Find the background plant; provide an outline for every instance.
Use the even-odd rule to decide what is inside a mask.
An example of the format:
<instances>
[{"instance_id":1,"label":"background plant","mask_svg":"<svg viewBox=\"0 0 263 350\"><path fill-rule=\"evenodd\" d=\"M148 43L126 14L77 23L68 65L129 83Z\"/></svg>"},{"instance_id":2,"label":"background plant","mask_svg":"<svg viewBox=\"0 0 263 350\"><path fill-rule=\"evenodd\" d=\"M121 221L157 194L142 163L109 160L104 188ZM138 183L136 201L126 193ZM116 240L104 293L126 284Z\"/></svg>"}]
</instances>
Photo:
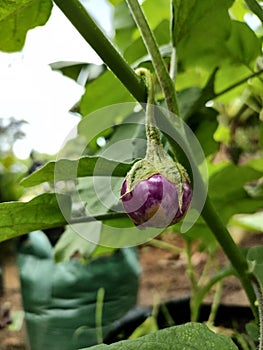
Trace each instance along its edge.
<instances>
[{"instance_id":1,"label":"background plant","mask_svg":"<svg viewBox=\"0 0 263 350\"><path fill-rule=\"evenodd\" d=\"M136 1L110 1L114 6L114 46L108 39L77 0L65 1L56 0L55 2L110 69L102 69L96 78L86 82L86 89L77 108L83 117L100 108L117 103L138 101L146 102L146 89L143 82L134 72L134 68L145 67L155 72L159 82L159 103L181 117L194 131L205 152L209 168L209 194L200 218L191 230L185 234L186 242L197 240L212 254L220 244L233 266L224 274L234 273L240 278L257 320L258 315L255 306L256 297L253 286L260 292L254 277L262 283L260 264L261 247L252 249L245 255L238 249L227 229L228 222L244 225L244 217L238 219L235 214L251 214L256 212L259 216L257 229L262 229L262 168L262 44L261 40L263 11L259 2L251 0L204 1L200 2L175 0L171 2L163 0L153 1L145 0L140 7ZM2 241L33 230L55 227L67 224L59 208L55 193L45 193L26 203L4 203L0 205ZM26 0L19 4L3 5L0 12L1 28L8 34L0 39L0 49L7 51L18 50L22 48L27 30L37 25L42 25L49 17L52 5L52 1L38 1L30 2ZM86 155L79 163L78 177L91 176L98 156L96 142L90 142ZM47 164L41 169L23 180L24 186L30 186L53 180L54 169L62 160ZM123 137L124 133L136 136L137 130L128 130L125 125L104 132L100 137L111 140ZM97 220L113 220L116 225L121 225L127 218L107 212L98 212ZM187 167L184 157L173 140L167 138L170 150ZM114 173L118 177L124 177L131 165L123 162ZM61 197L70 214L71 210L70 197L64 193ZM76 66L62 71L66 74L77 76ZM106 173L109 166L115 166L110 160L105 159L102 164ZM70 179L70 170L61 174L60 180ZM250 17L257 25L251 28L246 22ZM15 38L8 36L16 26ZM67 159L66 164L69 170L73 161ZM78 130L82 135L83 125L81 121ZM198 291L198 298L201 303L203 295ZM10 210L15 214L11 218L7 214ZM146 21L140 10L141 6L146 16ZM215 282L225 276L217 276ZM88 222L91 218L80 218ZM78 218L72 217L73 224Z\"/></svg>"}]
</instances>

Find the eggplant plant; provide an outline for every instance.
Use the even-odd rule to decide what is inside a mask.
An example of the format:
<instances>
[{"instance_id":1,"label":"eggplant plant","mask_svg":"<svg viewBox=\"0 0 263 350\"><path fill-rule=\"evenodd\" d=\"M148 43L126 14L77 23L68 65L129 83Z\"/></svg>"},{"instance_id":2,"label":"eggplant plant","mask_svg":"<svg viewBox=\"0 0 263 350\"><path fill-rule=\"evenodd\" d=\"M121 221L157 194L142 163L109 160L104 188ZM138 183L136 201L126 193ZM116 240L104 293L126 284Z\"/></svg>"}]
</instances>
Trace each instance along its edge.
<instances>
[{"instance_id":1,"label":"eggplant plant","mask_svg":"<svg viewBox=\"0 0 263 350\"><path fill-rule=\"evenodd\" d=\"M87 80L84 93L76 108L82 118L77 129L78 134L86 143L77 150L77 158L69 158L65 152L60 152L56 161L49 162L21 182L26 188L46 182L54 184L50 192L41 194L26 202L0 203L0 237L2 241L33 231L65 226L73 228L95 247L104 246L115 249L128 245L138 245L154 238L169 226L176 232L181 231L187 242L200 241L210 253L220 247L228 258L230 265L217 273L207 284L192 296L192 320L197 321L200 306L207 292L217 283L231 274L240 280L245 292L259 332L258 349L263 350L262 247L253 247L245 251L236 244L228 228L229 223L262 231L262 142L262 97L263 93L262 36L263 9L261 3L255 0L205 0L201 1L185 0L108 0L112 7L114 36L109 39L79 0L25 0L18 2L0 4L1 31L0 50L8 52L22 50L28 29L45 24L49 17L53 5L58 6L75 28L102 59L107 68L101 66L95 79ZM192 349L197 346L203 349L238 349L230 338L213 333L204 325L193 322L158 331L145 337L109 345L101 344L93 348L126 349L156 349L161 342L162 349ZM58 255L65 247L70 250L76 237L67 235L58 248ZM73 190L59 191L57 184L64 182L74 182ZM96 142L101 137L105 142L105 147L98 147ZM85 226L85 234L77 230ZM244 214L241 218L235 214ZM251 215L257 215L256 221Z\"/></svg>"}]
</instances>

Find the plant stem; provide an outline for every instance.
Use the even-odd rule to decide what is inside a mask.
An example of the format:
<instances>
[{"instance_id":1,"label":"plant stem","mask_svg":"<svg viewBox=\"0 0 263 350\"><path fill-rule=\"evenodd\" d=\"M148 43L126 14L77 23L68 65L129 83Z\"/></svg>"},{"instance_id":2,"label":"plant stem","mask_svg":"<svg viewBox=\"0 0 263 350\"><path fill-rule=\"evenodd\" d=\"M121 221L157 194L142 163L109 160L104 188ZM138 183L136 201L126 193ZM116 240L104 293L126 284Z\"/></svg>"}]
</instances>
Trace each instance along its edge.
<instances>
[{"instance_id":1,"label":"plant stem","mask_svg":"<svg viewBox=\"0 0 263 350\"><path fill-rule=\"evenodd\" d=\"M53 0L56 4L66 16L77 30L96 52L117 77L135 98L138 102L146 102L146 90L143 82L128 64L123 57L113 45L111 41L107 38L103 32L78 0Z\"/></svg>"},{"instance_id":2,"label":"plant stem","mask_svg":"<svg viewBox=\"0 0 263 350\"><path fill-rule=\"evenodd\" d=\"M212 203L209 197L207 197L203 210L202 215L207 224L211 230L224 251L236 271L246 293L250 303L253 313L257 319L258 315L255 305L255 293L251 281L251 276L249 272L248 264L246 259L239 248L235 243L224 224L223 224Z\"/></svg>"},{"instance_id":3,"label":"plant stem","mask_svg":"<svg viewBox=\"0 0 263 350\"><path fill-rule=\"evenodd\" d=\"M96 329L97 340L97 344L102 344L103 342L103 334L102 330L103 322L103 308L104 302L105 290L102 286L100 289L99 287L97 294L96 309L95 313Z\"/></svg>"},{"instance_id":4,"label":"plant stem","mask_svg":"<svg viewBox=\"0 0 263 350\"><path fill-rule=\"evenodd\" d=\"M246 3L249 8L261 21L262 23L263 21L263 10L259 3L255 0L245 0Z\"/></svg>"},{"instance_id":5,"label":"plant stem","mask_svg":"<svg viewBox=\"0 0 263 350\"><path fill-rule=\"evenodd\" d=\"M170 252L178 254L182 254L184 251L183 249L172 244L168 243L167 242L155 239L150 240L152 241L147 242L147 245L150 245L157 248L167 250L165 251L170 251Z\"/></svg>"},{"instance_id":6,"label":"plant stem","mask_svg":"<svg viewBox=\"0 0 263 350\"><path fill-rule=\"evenodd\" d=\"M150 157L149 156L149 152L152 153L153 149L152 145L161 145L161 141L159 129L157 129L154 115L155 113L155 98L154 83L154 79L152 74L148 69L142 68L140 68L136 70L137 75L144 77L147 89L147 93L146 116L146 129L147 145L146 158Z\"/></svg>"},{"instance_id":7,"label":"plant stem","mask_svg":"<svg viewBox=\"0 0 263 350\"><path fill-rule=\"evenodd\" d=\"M142 37L146 47L152 59L152 62L156 72L158 79L163 90L165 99L169 110L173 113L178 115L178 104L176 95L174 91L174 84L170 76L158 47L157 43L143 12L142 8L137 0L126 0L129 6L135 21L138 27L141 32Z\"/></svg>"},{"instance_id":8,"label":"plant stem","mask_svg":"<svg viewBox=\"0 0 263 350\"><path fill-rule=\"evenodd\" d=\"M220 304L222 295L222 291L223 287L222 280L220 280L217 286L213 301L211 307L211 309L209 317L207 322L207 326L210 328L214 326L216 316L218 308Z\"/></svg>"},{"instance_id":9,"label":"plant stem","mask_svg":"<svg viewBox=\"0 0 263 350\"><path fill-rule=\"evenodd\" d=\"M209 99L213 99L223 95L227 93L237 87L247 82L248 80L261 75L263 72L263 70L260 70L244 78L237 82L222 90L217 93L216 93Z\"/></svg>"},{"instance_id":10,"label":"plant stem","mask_svg":"<svg viewBox=\"0 0 263 350\"><path fill-rule=\"evenodd\" d=\"M185 250L187 261L187 273L190 281L191 287L191 294L194 296L196 294L197 290L197 282L195 274L194 265L193 267L192 257L191 244L189 240L187 238L186 241L186 252Z\"/></svg>"},{"instance_id":11,"label":"plant stem","mask_svg":"<svg viewBox=\"0 0 263 350\"><path fill-rule=\"evenodd\" d=\"M232 266L230 265L221 270L220 270L215 274L213 275L206 285L201 288L199 287L194 299L193 300L192 304L193 306L191 311L192 313L192 319L196 321L197 321L199 314L200 308L204 298L213 286L225 278L234 274L234 271Z\"/></svg>"},{"instance_id":12,"label":"plant stem","mask_svg":"<svg viewBox=\"0 0 263 350\"><path fill-rule=\"evenodd\" d=\"M170 2L170 5L171 19L170 32L172 45L172 49L170 63L170 76L175 86L175 82L177 74L177 54L176 47L175 28L175 12L174 1L172 0Z\"/></svg>"},{"instance_id":13,"label":"plant stem","mask_svg":"<svg viewBox=\"0 0 263 350\"><path fill-rule=\"evenodd\" d=\"M259 318L259 345L258 350L263 350L263 292L261 284L258 280L256 276L253 276L253 284L257 299L258 304Z\"/></svg>"}]
</instances>

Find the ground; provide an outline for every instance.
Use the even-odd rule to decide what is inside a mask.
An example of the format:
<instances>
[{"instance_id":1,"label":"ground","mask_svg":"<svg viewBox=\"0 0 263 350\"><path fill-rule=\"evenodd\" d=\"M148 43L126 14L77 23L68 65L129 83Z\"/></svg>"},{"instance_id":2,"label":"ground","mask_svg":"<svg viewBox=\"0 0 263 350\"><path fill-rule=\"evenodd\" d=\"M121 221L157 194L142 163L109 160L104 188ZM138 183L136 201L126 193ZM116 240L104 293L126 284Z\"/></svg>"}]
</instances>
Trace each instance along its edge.
<instances>
[{"instance_id":1,"label":"ground","mask_svg":"<svg viewBox=\"0 0 263 350\"><path fill-rule=\"evenodd\" d=\"M146 244L138 248L142 270L138 300L138 304L143 305L151 305L156 302L164 301L187 296L190 294L190 285L186 270L187 262L184 256ZM5 307L11 311L11 319L13 314L21 315L22 305L21 300L19 279L14 254L10 254L9 249L0 255L4 257L4 293L0 300L0 305L2 309ZM24 324L19 324L19 317L16 317L16 330L9 330L8 324L0 330L0 350L26 350L26 332ZM234 277L230 277L225 280L222 296L222 302L228 304L248 305L248 303L245 295L238 280ZM263 235L258 234L244 233L239 241L243 246L263 245ZM194 269L198 274L201 270L208 256L204 253L201 253L197 250L193 252ZM184 245L182 238L174 234L168 233L158 240L164 241L180 247ZM226 259L220 250L218 253L220 264L226 264ZM208 295L207 301L211 301L212 295Z\"/></svg>"}]
</instances>

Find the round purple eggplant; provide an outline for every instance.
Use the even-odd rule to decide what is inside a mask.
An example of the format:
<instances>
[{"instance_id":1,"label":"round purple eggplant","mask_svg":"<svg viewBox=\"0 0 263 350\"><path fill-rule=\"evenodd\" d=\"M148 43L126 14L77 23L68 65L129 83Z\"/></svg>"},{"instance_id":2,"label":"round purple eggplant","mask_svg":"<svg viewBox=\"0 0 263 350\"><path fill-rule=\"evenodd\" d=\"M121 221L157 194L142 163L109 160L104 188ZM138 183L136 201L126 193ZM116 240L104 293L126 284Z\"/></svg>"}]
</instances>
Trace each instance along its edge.
<instances>
[{"instance_id":1,"label":"round purple eggplant","mask_svg":"<svg viewBox=\"0 0 263 350\"><path fill-rule=\"evenodd\" d=\"M121 192L123 207L131 219L138 228L145 228L149 227L160 228L164 228L174 224L181 220L185 215L189 207L192 197L192 189L187 179L184 180L180 187L170 181L164 176L160 174L155 174L138 182L132 190L127 192L127 178L124 182L122 186Z\"/></svg>"}]
</instances>

